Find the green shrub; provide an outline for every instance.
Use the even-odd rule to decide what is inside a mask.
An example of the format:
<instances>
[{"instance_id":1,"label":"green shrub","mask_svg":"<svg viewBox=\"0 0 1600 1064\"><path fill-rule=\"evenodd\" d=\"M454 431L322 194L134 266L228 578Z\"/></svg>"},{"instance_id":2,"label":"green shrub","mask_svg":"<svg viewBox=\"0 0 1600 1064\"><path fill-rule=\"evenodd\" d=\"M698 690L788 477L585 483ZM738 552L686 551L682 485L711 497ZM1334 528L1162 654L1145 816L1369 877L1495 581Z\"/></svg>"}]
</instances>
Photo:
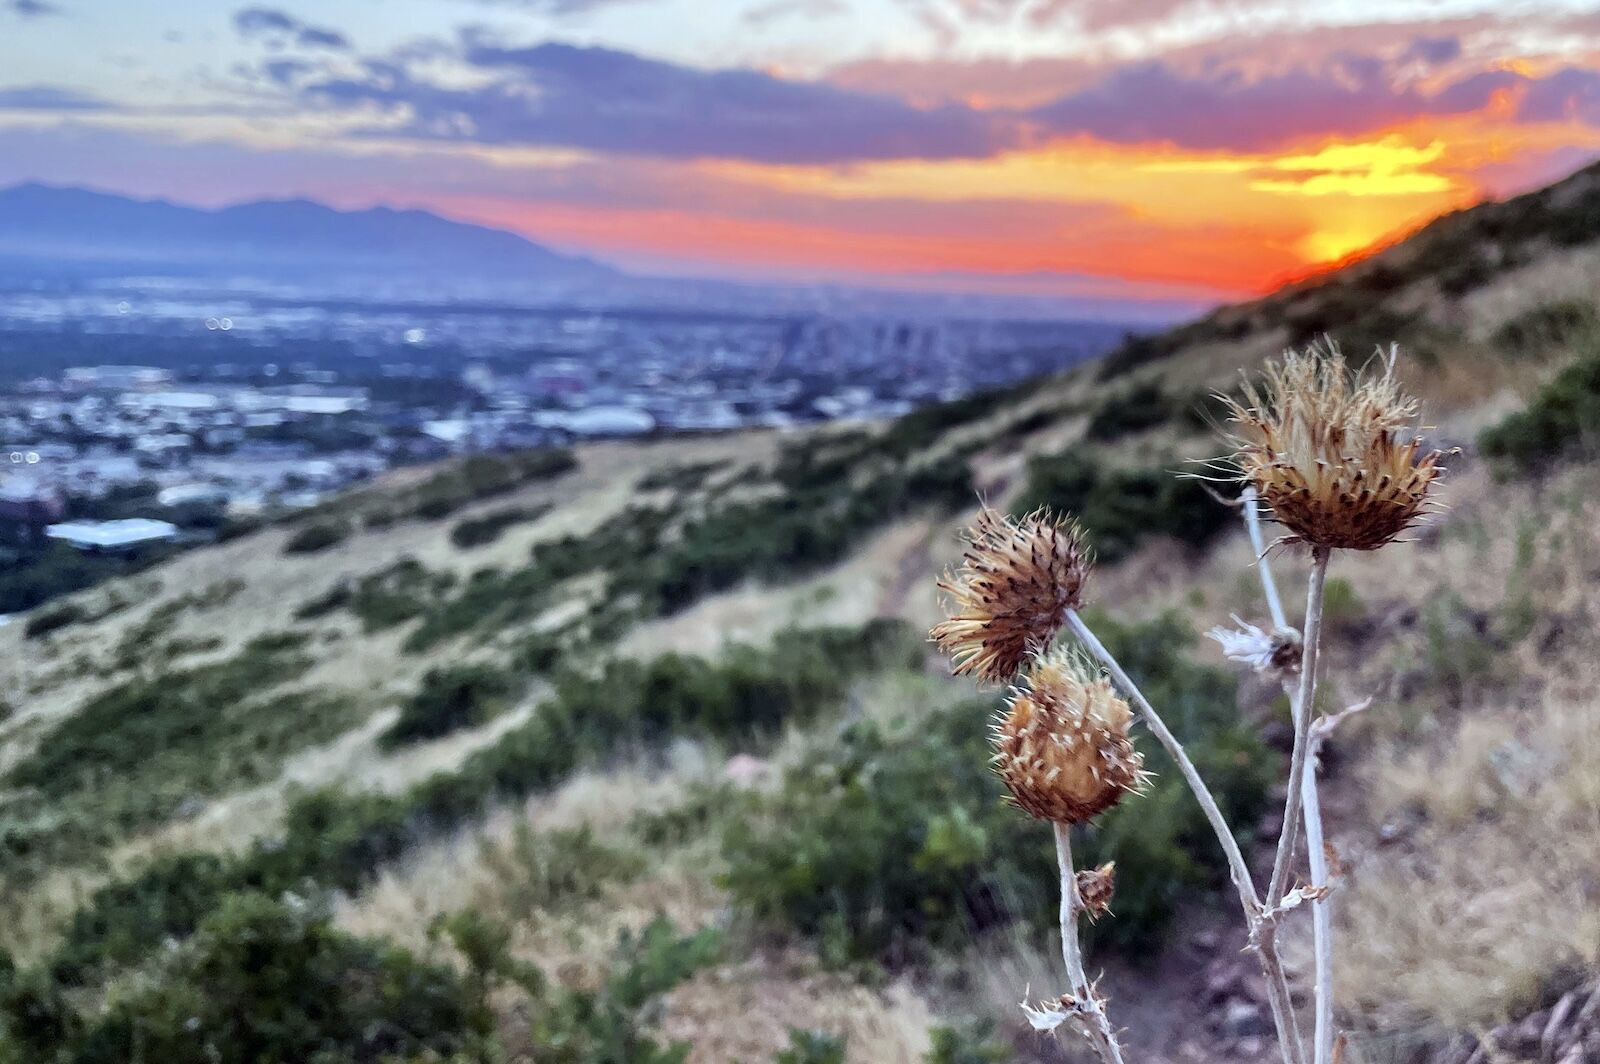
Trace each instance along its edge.
<instances>
[{"instance_id":1,"label":"green shrub","mask_svg":"<svg viewBox=\"0 0 1600 1064\"><path fill-rule=\"evenodd\" d=\"M1492 339L1495 345L1508 355L1525 357L1564 347L1579 338L1585 338L1600 326L1600 311L1594 302L1578 300L1562 300L1534 306L1505 321L1495 332Z\"/></svg>"},{"instance_id":2,"label":"green shrub","mask_svg":"<svg viewBox=\"0 0 1600 1064\"><path fill-rule=\"evenodd\" d=\"M1109 394L1094 410L1085 429L1085 438L1097 441L1110 441L1164 424L1172 418L1176 412L1174 403L1155 382L1141 382Z\"/></svg>"},{"instance_id":3,"label":"green shrub","mask_svg":"<svg viewBox=\"0 0 1600 1064\"><path fill-rule=\"evenodd\" d=\"M348 582L340 581L332 586L325 592L303 603L295 610L293 615L296 620L312 620L325 616L348 606L352 599L352 590Z\"/></svg>"},{"instance_id":4,"label":"green shrub","mask_svg":"<svg viewBox=\"0 0 1600 1064\"><path fill-rule=\"evenodd\" d=\"M1237 520L1232 510L1212 497L1201 482L1158 467L1127 469L1107 465L1095 455L1076 450L1055 456L1030 459L1025 486L1012 510L1021 515L1043 506L1074 516L1086 529L1089 541L1100 560L1112 562L1127 556L1151 535L1167 535L1191 547L1202 546Z\"/></svg>"},{"instance_id":5,"label":"green shrub","mask_svg":"<svg viewBox=\"0 0 1600 1064\"><path fill-rule=\"evenodd\" d=\"M344 541L352 530L347 522L331 520L310 522L296 530L286 541L283 549L286 554L302 554L319 552L330 548Z\"/></svg>"},{"instance_id":6,"label":"green shrub","mask_svg":"<svg viewBox=\"0 0 1600 1064\"><path fill-rule=\"evenodd\" d=\"M577 462L571 451L558 448L541 448L502 455L475 455L438 472L397 501L410 516L426 520L434 520L446 517L470 503L510 492L520 485L553 478L576 468Z\"/></svg>"},{"instance_id":7,"label":"green shrub","mask_svg":"<svg viewBox=\"0 0 1600 1064\"><path fill-rule=\"evenodd\" d=\"M424 614L434 602L454 584L453 574L432 572L414 558L403 557L390 566L361 578L356 582L350 596L349 608L362 621L364 631L373 632L385 630Z\"/></svg>"},{"instance_id":8,"label":"green shrub","mask_svg":"<svg viewBox=\"0 0 1600 1064\"><path fill-rule=\"evenodd\" d=\"M713 928L682 936L668 919L659 916L638 935L623 933L614 956L613 968L598 990L563 988L551 994L535 1011L529 1038L536 1046L548 1048L550 1060L573 1064L683 1064L691 1048L687 1043L659 1044L648 1033L652 1003L698 971L715 961L722 951L722 938Z\"/></svg>"},{"instance_id":9,"label":"green shrub","mask_svg":"<svg viewBox=\"0 0 1600 1064\"><path fill-rule=\"evenodd\" d=\"M28 639L40 638L66 627L83 622L90 617L82 605L75 603L67 603L47 610L42 610L32 615L23 626L23 636Z\"/></svg>"},{"instance_id":10,"label":"green shrub","mask_svg":"<svg viewBox=\"0 0 1600 1064\"><path fill-rule=\"evenodd\" d=\"M222 857L210 854L186 854L156 858L137 878L113 882L96 890L71 918L53 957L52 971L64 983L85 984L104 976L113 967L131 964L143 958L153 942L189 936L235 884Z\"/></svg>"},{"instance_id":11,"label":"green shrub","mask_svg":"<svg viewBox=\"0 0 1600 1064\"><path fill-rule=\"evenodd\" d=\"M504 670L480 664L432 669L425 674L418 690L402 707L398 719L379 737L380 748L391 749L410 743L436 738L483 723L500 711L520 685Z\"/></svg>"},{"instance_id":12,"label":"green shrub","mask_svg":"<svg viewBox=\"0 0 1600 1064\"><path fill-rule=\"evenodd\" d=\"M1522 411L1511 415L1479 436L1479 445L1485 455L1525 471L1536 471L1557 459L1586 457L1595 453L1596 441L1600 439L1600 355L1590 354L1564 369L1539 391Z\"/></svg>"},{"instance_id":13,"label":"green shrub","mask_svg":"<svg viewBox=\"0 0 1600 1064\"><path fill-rule=\"evenodd\" d=\"M498 539L505 530L518 524L534 522L548 512L549 505L528 507L507 507L473 518L465 519L452 528L450 535L451 542L458 548L469 549L489 544Z\"/></svg>"},{"instance_id":14,"label":"green shrub","mask_svg":"<svg viewBox=\"0 0 1600 1064\"><path fill-rule=\"evenodd\" d=\"M298 652L304 636L287 633L255 640L231 658L219 662L136 677L93 696L44 735L37 752L5 773L5 785L17 791L0 804L0 850L6 854L6 874L15 877L40 864L82 858L122 840L128 832L167 819L186 801L260 783L277 775L288 754L341 733L359 719L360 707L350 696L331 693L274 694L274 689L302 674L311 662Z\"/></svg>"},{"instance_id":15,"label":"green shrub","mask_svg":"<svg viewBox=\"0 0 1600 1064\"><path fill-rule=\"evenodd\" d=\"M708 461L668 465L652 470L640 479L637 486L642 491L669 489L681 492L692 491L701 487L709 476L728 466L730 462L727 458Z\"/></svg>"},{"instance_id":16,"label":"green shrub","mask_svg":"<svg viewBox=\"0 0 1600 1064\"><path fill-rule=\"evenodd\" d=\"M14 552L0 552L0 613L10 614L33 610L54 598L87 588L117 576L128 574L172 553L176 548L166 544L148 548L131 556L85 553L59 541L52 541L45 547Z\"/></svg>"},{"instance_id":17,"label":"green shrub","mask_svg":"<svg viewBox=\"0 0 1600 1064\"><path fill-rule=\"evenodd\" d=\"M249 894L232 896L204 921L194 939L163 967L160 976L113 997L104 1014L87 1023L69 1054L77 1064L120 1064L138 1059L170 1064L213 1064L217 1061L326 1061L342 1064L379 1064L400 1055L450 1054L470 1047L489 1031L471 1026L472 1006L461 979L447 968L421 963L402 949L342 933L318 908Z\"/></svg>"},{"instance_id":18,"label":"green shrub","mask_svg":"<svg viewBox=\"0 0 1600 1064\"><path fill-rule=\"evenodd\" d=\"M989 1021L976 1021L960 1025L935 1027L931 1032L931 1046L923 1064L1004 1064L1014 1058L1011 1048L995 1039L993 1022Z\"/></svg>"},{"instance_id":19,"label":"green shrub","mask_svg":"<svg viewBox=\"0 0 1600 1064\"><path fill-rule=\"evenodd\" d=\"M872 957L891 962L914 959L930 948L959 948L984 928L1020 921L1048 927L1055 912L1053 851L1050 832L1001 801L1002 787L988 766L991 705L977 702L938 712L897 730L868 722L853 725L835 744L790 773L780 791L726 829L727 886L739 904L760 919L779 922L818 940L825 956L838 960ZM1225 882L1223 861L1204 816L1159 747L1145 739L1140 745L1157 777L1148 795L1129 800L1105 815L1080 843L1080 862L1116 860L1120 875L1115 918L1096 925L1095 936L1143 956L1160 939L1180 901ZM1265 799L1271 760L1259 741L1237 721L1233 680L1223 671L1194 665L1183 654L1193 635L1172 618L1126 626L1100 618L1095 629L1156 701L1208 779L1232 824L1253 824Z\"/></svg>"},{"instance_id":20,"label":"green shrub","mask_svg":"<svg viewBox=\"0 0 1600 1064\"><path fill-rule=\"evenodd\" d=\"M988 763L989 704L965 704L918 722L915 729L895 732L867 721L850 727L836 747L788 774L781 791L750 816L732 823L725 834L726 884L738 904L759 919L783 924L819 941L825 957L836 962L873 957L900 962L919 959L931 948L958 948L975 931L1017 919L1047 921L1053 857L1049 833L1001 803L1001 788Z\"/></svg>"},{"instance_id":21,"label":"green shrub","mask_svg":"<svg viewBox=\"0 0 1600 1064\"><path fill-rule=\"evenodd\" d=\"M691 516L679 507L629 506L587 534L537 543L529 566L508 572L489 570L469 581L457 595L433 607L404 646L415 653L471 631L494 630L533 620L554 602L567 581L593 574L607 578L603 599L618 606L595 628L610 639L635 620L679 611L702 597L753 579L777 583L844 559L865 537L892 519L922 509L954 509L972 502L971 473L964 457L951 453L930 461L921 452L938 440L940 431L994 409L998 393L914 412L879 434L866 430L812 436L783 448L768 485L779 490L731 501L715 500Z\"/></svg>"},{"instance_id":22,"label":"green shrub","mask_svg":"<svg viewBox=\"0 0 1600 1064\"><path fill-rule=\"evenodd\" d=\"M211 749L213 740L223 738L240 722L229 712L261 692L295 677L310 665L306 659L287 656L289 648L261 645L247 648L230 661L121 683L94 697L45 735L34 755L13 767L6 777L12 786L33 788L54 799L94 785L97 777L126 775L148 769L152 760L182 749Z\"/></svg>"},{"instance_id":23,"label":"green shrub","mask_svg":"<svg viewBox=\"0 0 1600 1064\"><path fill-rule=\"evenodd\" d=\"M846 1064L845 1039L825 1032L791 1029L789 1046L775 1055L773 1064Z\"/></svg>"}]
</instances>

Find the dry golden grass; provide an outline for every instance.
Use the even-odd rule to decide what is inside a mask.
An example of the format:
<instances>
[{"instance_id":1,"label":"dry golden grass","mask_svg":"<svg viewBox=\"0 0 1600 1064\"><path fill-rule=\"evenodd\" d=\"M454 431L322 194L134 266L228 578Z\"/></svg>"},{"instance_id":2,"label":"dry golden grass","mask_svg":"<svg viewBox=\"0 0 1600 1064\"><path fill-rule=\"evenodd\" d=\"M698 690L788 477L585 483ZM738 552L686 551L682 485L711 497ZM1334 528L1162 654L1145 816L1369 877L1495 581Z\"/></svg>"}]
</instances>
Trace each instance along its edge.
<instances>
[{"instance_id":1,"label":"dry golden grass","mask_svg":"<svg viewBox=\"0 0 1600 1064\"><path fill-rule=\"evenodd\" d=\"M510 885L499 881L504 866L494 855L512 845L519 827L540 830L588 827L602 840L615 841L626 838L626 828L636 814L673 805L693 781L707 778L713 771L693 749L684 748L674 767L666 771L625 768L581 773L553 791L493 812L485 821L422 847L403 861L386 869L375 884L340 907L338 921L352 931L383 935L402 942L421 943L433 918L471 906L489 915L506 916L501 904ZM668 894L663 868L655 868L647 878Z\"/></svg>"},{"instance_id":2,"label":"dry golden grass","mask_svg":"<svg viewBox=\"0 0 1600 1064\"><path fill-rule=\"evenodd\" d=\"M921 1064L937 1019L928 1002L908 983L899 980L882 989L867 988L843 973L821 971L813 957L797 952L765 953L700 974L668 996L659 1030L664 1037L692 1043L689 1064L735 1064L768 1060L788 1045L790 1030L818 1030L846 1040L846 1059L854 1064Z\"/></svg>"},{"instance_id":3,"label":"dry golden grass","mask_svg":"<svg viewBox=\"0 0 1600 1064\"><path fill-rule=\"evenodd\" d=\"M1564 968L1596 969L1600 952L1600 774L1600 705L1591 699L1579 703L1548 701L1522 712L1489 707L1421 750L1396 745L1381 753L1370 775L1374 823L1394 825L1402 834L1394 845L1374 847L1355 861L1339 907L1344 931L1339 986L1341 1002L1367 1025L1430 1023L1469 1029L1497 1023L1536 1003L1543 982ZM1585 676L1593 684L1600 672L1590 667Z\"/></svg>"}]
</instances>

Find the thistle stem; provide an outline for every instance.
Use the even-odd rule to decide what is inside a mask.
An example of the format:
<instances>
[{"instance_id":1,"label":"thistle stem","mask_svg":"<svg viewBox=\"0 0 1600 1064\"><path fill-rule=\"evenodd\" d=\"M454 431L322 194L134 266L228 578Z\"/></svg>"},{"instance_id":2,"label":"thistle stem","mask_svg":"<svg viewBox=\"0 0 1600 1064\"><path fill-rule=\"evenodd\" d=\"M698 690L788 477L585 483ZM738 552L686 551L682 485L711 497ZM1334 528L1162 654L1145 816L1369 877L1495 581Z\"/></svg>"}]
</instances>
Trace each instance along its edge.
<instances>
[{"instance_id":1,"label":"thistle stem","mask_svg":"<svg viewBox=\"0 0 1600 1064\"><path fill-rule=\"evenodd\" d=\"M1068 973L1070 992L1075 1004L1075 1011L1085 1034L1104 1064L1124 1064L1121 1050L1103 1002L1095 993L1086 975L1078 932L1078 917L1084 907L1078 887L1070 846L1070 825L1056 822L1054 826L1061 891L1059 916L1063 959Z\"/></svg>"},{"instance_id":2,"label":"thistle stem","mask_svg":"<svg viewBox=\"0 0 1600 1064\"><path fill-rule=\"evenodd\" d=\"M1236 840L1212 794L1182 745L1141 691L1075 610L1067 610L1067 621L1076 636L1107 669L1120 686L1135 700L1151 732L1171 757L1194 795L1223 848L1232 881L1247 913L1258 913L1261 907L1248 867Z\"/></svg>"},{"instance_id":3,"label":"thistle stem","mask_svg":"<svg viewBox=\"0 0 1600 1064\"><path fill-rule=\"evenodd\" d=\"M1241 850L1214 797L1182 745L1145 696L1075 610L1067 610L1066 619L1077 638L1100 660L1120 686L1133 698L1149 728L1177 766L1216 835L1226 857L1232 881L1238 893L1249 931L1251 944L1258 955L1266 979L1267 991L1283 1058L1286 1064L1305 1064L1304 1051L1275 937L1275 922L1264 918L1262 905Z\"/></svg>"},{"instance_id":4,"label":"thistle stem","mask_svg":"<svg viewBox=\"0 0 1600 1064\"><path fill-rule=\"evenodd\" d=\"M1315 977L1315 1024L1313 1040L1313 1064L1331 1064L1334 1035L1333 1024L1333 944L1331 895L1312 901ZM1301 795L1312 884L1319 887L1330 885L1330 873L1325 844L1316 773L1317 750L1320 745L1318 734L1312 734L1307 767L1303 779Z\"/></svg>"},{"instance_id":5,"label":"thistle stem","mask_svg":"<svg viewBox=\"0 0 1600 1064\"><path fill-rule=\"evenodd\" d=\"M1288 627L1287 618L1268 559L1260 521L1258 495L1254 486L1247 486L1243 491L1241 499L1249 536L1256 559L1261 581L1274 627L1280 631Z\"/></svg>"},{"instance_id":6,"label":"thistle stem","mask_svg":"<svg viewBox=\"0 0 1600 1064\"><path fill-rule=\"evenodd\" d=\"M1314 1064L1331 1064L1333 1037L1333 945L1331 897L1323 897L1312 902L1315 976L1313 1055ZM1301 779L1300 802L1304 819L1312 884L1318 886L1330 884L1330 874L1325 845L1316 770L1321 733L1320 729L1310 732L1306 769ZM1287 626L1286 615L1263 544L1257 493L1253 486L1246 486L1241 498L1248 534L1256 556L1264 595L1275 627L1281 630ZM1305 713L1299 685L1286 678L1284 688L1297 732ZM1295 840L1289 836L1288 847L1293 848Z\"/></svg>"},{"instance_id":7,"label":"thistle stem","mask_svg":"<svg viewBox=\"0 0 1600 1064\"><path fill-rule=\"evenodd\" d=\"M1309 719L1315 707L1316 676L1321 630L1325 582L1330 553L1328 547L1313 548L1313 562L1309 578L1298 699L1291 699L1291 708L1298 704L1294 725L1294 741L1282 831L1266 898L1269 906L1275 906L1284 895L1296 836L1298 832L1302 800L1301 794L1309 744Z\"/></svg>"}]
</instances>

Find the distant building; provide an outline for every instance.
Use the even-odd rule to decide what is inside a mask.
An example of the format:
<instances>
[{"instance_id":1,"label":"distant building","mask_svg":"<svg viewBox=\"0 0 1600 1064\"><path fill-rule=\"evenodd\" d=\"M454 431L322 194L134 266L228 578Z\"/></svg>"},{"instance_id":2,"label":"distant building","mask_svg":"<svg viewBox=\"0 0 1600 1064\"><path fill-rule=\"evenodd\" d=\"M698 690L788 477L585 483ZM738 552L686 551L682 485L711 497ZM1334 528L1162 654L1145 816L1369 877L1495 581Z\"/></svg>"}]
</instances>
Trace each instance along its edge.
<instances>
[{"instance_id":1,"label":"distant building","mask_svg":"<svg viewBox=\"0 0 1600 1064\"><path fill-rule=\"evenodd\" d=\"M178 528L169 522L140 518L118 520L65 522L47 526L46 535L50 538L64 541L82 550L97 552L127 550L146 544L173 540L178 534Z\"/></svg>"},{"instance_id":2,"label":"distant building","mask_svg":"<svg viewBox=\"0 0 1600 1064\"><path fill-rule=\"evenodd\" d=\"M601 437L642 435L655 430L656 420L647 412L636 408L617 405L598 405L571 412L559 413L547 412L536 416L535 422L563 429L577 436Z\"/></svg>"},{"instance_id":3,"label":"distant building","mask_svg":"<svg viewBox=\"0 0 1600 1064\"><path fill-rule=\"evenodd\" d=\"M159 504L166 507L175 507L189 505L225 505L230 498L227 489L217 485L201 483L188 483L170 486L159 491L157 498Z\"/></svg>"},{"instance_id":4,"label":"distant building","mask_svg":"<svg viewBox=\"0 0 1600 1064\"><path fill-rule=\"evenodd\" d=\"M63 375L64 384L68 387L82 390L101 389L124 391L154 388L170 383L171 375L169 371L154 367L130 365L102 365L96 366L68 368Z\"/></svg>"}]
</instances>

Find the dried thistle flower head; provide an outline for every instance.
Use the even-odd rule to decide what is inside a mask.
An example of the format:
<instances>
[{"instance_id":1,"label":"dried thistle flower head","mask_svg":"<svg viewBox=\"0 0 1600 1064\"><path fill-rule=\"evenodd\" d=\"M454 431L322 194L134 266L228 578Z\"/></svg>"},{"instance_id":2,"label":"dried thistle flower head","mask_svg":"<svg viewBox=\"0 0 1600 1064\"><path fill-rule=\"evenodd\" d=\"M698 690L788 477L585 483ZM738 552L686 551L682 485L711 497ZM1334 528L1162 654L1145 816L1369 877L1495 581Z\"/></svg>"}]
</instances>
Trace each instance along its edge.
<instances>
[{"instance_id":1,"label":"dried thistle flower head","mask_svg":"<svg viewBox=\"0 0 1600 1064\"><path fill-rule=\"evenodd\" d=\"M1022 684L1014 688L1005 713L995 723L995 766L1019 806L1037 818L1070 825L1085 822L1119 802L1125 794L1139 790L1144 782L1143 761L1129 737L1133 713L1108 680L1092 671L1087 662L1070 652L1059 650L1034 658Z\"/></svg>"},{"instance_id":2,"label":"dried thistle flower head","mask_svg":"<svg viewBox=\"0 0 1600 1064\"><path fill-rule=\"evenodd\" d=\"M1378 374L1353 372L1333 344L1288 353L1266 367L1264 393L1247 381L1242 402L1225 396L1237 450L1231 460L1239 480L1254 486L1275 517L1291 533L1286 542L1302 542L1318 548L1377 549L1394 540L1427 513L1429 488L1440 472L1441 451L1419 454L1422 442L1416 433L1417 400L1401 391L1393 373L1392 357Z\"/></svg>"},{"instance_id":3,"label":"dried thistle flower head","mask_svg":"<svg viewBox=\"0 0 1600 1064\"><path fill-rule=\"evenodd\" d=\"M1109 912L1115 885L1115 862L1107 862L1093 869L1085 869L1077 872L1075 878L1083 911L1093 923L1099 916Z\"/></svg>"},{"instance_id":4,"label":"dried thistle flower head","mask_svg":"<svg viewBox=\"0 0 1600 1064\"><path fill-rule=\"evenodd\" d=\"M1238 628L1215 627L1206 634L1218 643L1228 659L1246 664L1258 673L1276 672L1284 674L1298 672L1303 652L1302 637L1297 629L1289 628L1269 632L1234 615L1232 619Z\"/></svg>"},{"instance_id":5,"label":"dried thistle flower head","mask_svg":"<svg viewBox=\"0 0 1600 1064\"><path fill-rule=\"evenodd\" d=\"M1090 561L1077 526L1042 509L1018 521L985 506L967 537L971 543L960 566L940 579L938 586L948 597L948 619L931 629L931 637L951 658L955 675L970 674L995 683L1011 680L1030 654L1048 646L1065 620L1067 610L1080 606Z\"/></svg>"}]
</instances>

